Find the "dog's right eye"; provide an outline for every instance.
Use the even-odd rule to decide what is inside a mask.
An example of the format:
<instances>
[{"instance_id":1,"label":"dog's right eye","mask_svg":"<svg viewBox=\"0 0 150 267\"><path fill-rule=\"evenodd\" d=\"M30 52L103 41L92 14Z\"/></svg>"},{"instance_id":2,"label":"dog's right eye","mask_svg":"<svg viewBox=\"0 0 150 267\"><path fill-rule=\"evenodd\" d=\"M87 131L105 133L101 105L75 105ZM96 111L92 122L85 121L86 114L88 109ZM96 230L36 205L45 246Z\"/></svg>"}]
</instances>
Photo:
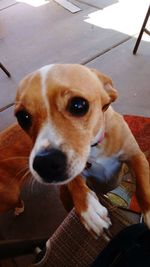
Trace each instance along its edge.
<instances>
[{"instance_id":1,"label":"dog's right eye","mask_svg":"<svg viewBox=\"0 0 150 267\"><path fill-rule=\"evenodd\" d=\"M31 115L26 111L24 110L20 111L18 111L15 115L17 119L19 124L24 130L28 130L30 127L32 123Z\"/></svg>"},{"instance_id":2,"label":"dog's right eye","mask_svg":"<svg viewBox=\"0 0 150 267\"><path fill-rule=\"evenodd\" d=\"M89 102L85 99L81 97L73 97L70 101L68 105L67 109L73 116L77 116L78 117L83 116L88 112L89 108Z\"/></svg>"}]
</instances>

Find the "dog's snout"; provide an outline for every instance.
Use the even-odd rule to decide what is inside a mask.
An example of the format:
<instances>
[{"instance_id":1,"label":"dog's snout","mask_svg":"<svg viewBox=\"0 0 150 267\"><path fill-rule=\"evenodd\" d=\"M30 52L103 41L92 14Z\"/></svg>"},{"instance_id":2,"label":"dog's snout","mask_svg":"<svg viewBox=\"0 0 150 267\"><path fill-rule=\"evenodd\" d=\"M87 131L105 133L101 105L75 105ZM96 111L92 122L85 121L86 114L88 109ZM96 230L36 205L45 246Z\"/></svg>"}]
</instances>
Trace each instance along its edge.
<instances>
[{"instance_id":1,"label":"dog's snout","mask_svg":"<svg viewBox=\"0 0 150 267\"><path fill-rule=\"evenodd\" d=\"M45 182L50 183L54 182L55 183L60 182L67 179L67 175L66 171L67 165L67 158L65 154L61 151L57 149L50 149L48 150L39 152L35 157L33 163L33 168L43 180Z\"/></svg>"}]
</instances>

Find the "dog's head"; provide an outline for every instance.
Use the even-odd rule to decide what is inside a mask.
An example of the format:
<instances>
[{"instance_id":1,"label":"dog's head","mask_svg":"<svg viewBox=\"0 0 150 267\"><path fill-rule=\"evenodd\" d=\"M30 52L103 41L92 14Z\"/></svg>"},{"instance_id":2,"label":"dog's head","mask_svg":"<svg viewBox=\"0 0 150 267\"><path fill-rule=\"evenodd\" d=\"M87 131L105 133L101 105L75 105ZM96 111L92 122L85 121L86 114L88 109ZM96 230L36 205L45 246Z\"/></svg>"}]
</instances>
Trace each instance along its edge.
<instances>
[{"instance_id":1,"label":"dog's head","mask_svg":"<svg viewBox=\"0 0 150 267\"><path fill-rule=\"evenodd\" d=\"M115 100L117 96L117 91L113 88L111 79L94 69L90 69L84 66L73 64L58 64L46 66L29 75L22 80L19 86L16 98L15 110L15 114L20 125L28 134L31 138L33 142L33 148L30 155L29 163L31 172L38 181L49 183L64 183L69 181L82 172L86 164L90 151L91 145L98 141L104 133L105 129L105 113L111 102Z\"/></svg>"}]
</instances>

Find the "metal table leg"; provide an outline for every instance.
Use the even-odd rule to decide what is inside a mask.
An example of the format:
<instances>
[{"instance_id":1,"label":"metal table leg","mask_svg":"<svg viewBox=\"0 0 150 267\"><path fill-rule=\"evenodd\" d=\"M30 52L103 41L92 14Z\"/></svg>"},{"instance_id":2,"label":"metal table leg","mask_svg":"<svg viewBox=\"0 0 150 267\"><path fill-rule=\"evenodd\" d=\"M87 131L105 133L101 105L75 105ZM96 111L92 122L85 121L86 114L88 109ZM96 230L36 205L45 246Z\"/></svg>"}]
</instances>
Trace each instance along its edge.
<instances>
[{"instance_id":1,"label":"metal table leg","mask_svg":"<svg viewBox=\"0 0 150 267\"><path fill-rule=\"evenodd\" d=\"M0 68L5 72L8 77L11 77L11 75L7 69L1 64L3 63L0 63Z\"/></svg>"},{"instance_id":2,"label":"metal table leg","mask_svg":"<svg viewBox=\"0 0 150 267\"><path fill-rule=\"evenodd\" d=\"M133 50L133 54L135 55L139 46L143 33L144 32L145 32L150 35L150 32L145 28L149 17L150 15L150 5L149 7L143 23L142 27L137 40L135 46Z\"/></svg>"}]
</instances>

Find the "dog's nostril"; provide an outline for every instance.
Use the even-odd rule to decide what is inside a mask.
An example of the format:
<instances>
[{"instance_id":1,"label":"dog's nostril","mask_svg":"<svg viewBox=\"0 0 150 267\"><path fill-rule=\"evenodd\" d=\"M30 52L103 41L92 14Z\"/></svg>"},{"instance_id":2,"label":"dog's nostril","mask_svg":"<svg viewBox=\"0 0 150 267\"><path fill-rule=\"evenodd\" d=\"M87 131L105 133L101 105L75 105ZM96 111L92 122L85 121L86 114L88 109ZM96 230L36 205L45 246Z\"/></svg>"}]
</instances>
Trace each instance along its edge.
<instances>
[{"instance_id":1,"label":"dog's nostril","mask_svg":"<svg viewBox=\"0 0 150 267\"><path fill-rule=\"evenodd\" d=\"M63 180L66 173L66 169L67 161L66 155L64 153L57 149L49 149L51 150L43 151L39 152L34 159L33 164L33 168L45 181L50 182L57 179L58 181Z\"/></svg>"}]
</instances>

